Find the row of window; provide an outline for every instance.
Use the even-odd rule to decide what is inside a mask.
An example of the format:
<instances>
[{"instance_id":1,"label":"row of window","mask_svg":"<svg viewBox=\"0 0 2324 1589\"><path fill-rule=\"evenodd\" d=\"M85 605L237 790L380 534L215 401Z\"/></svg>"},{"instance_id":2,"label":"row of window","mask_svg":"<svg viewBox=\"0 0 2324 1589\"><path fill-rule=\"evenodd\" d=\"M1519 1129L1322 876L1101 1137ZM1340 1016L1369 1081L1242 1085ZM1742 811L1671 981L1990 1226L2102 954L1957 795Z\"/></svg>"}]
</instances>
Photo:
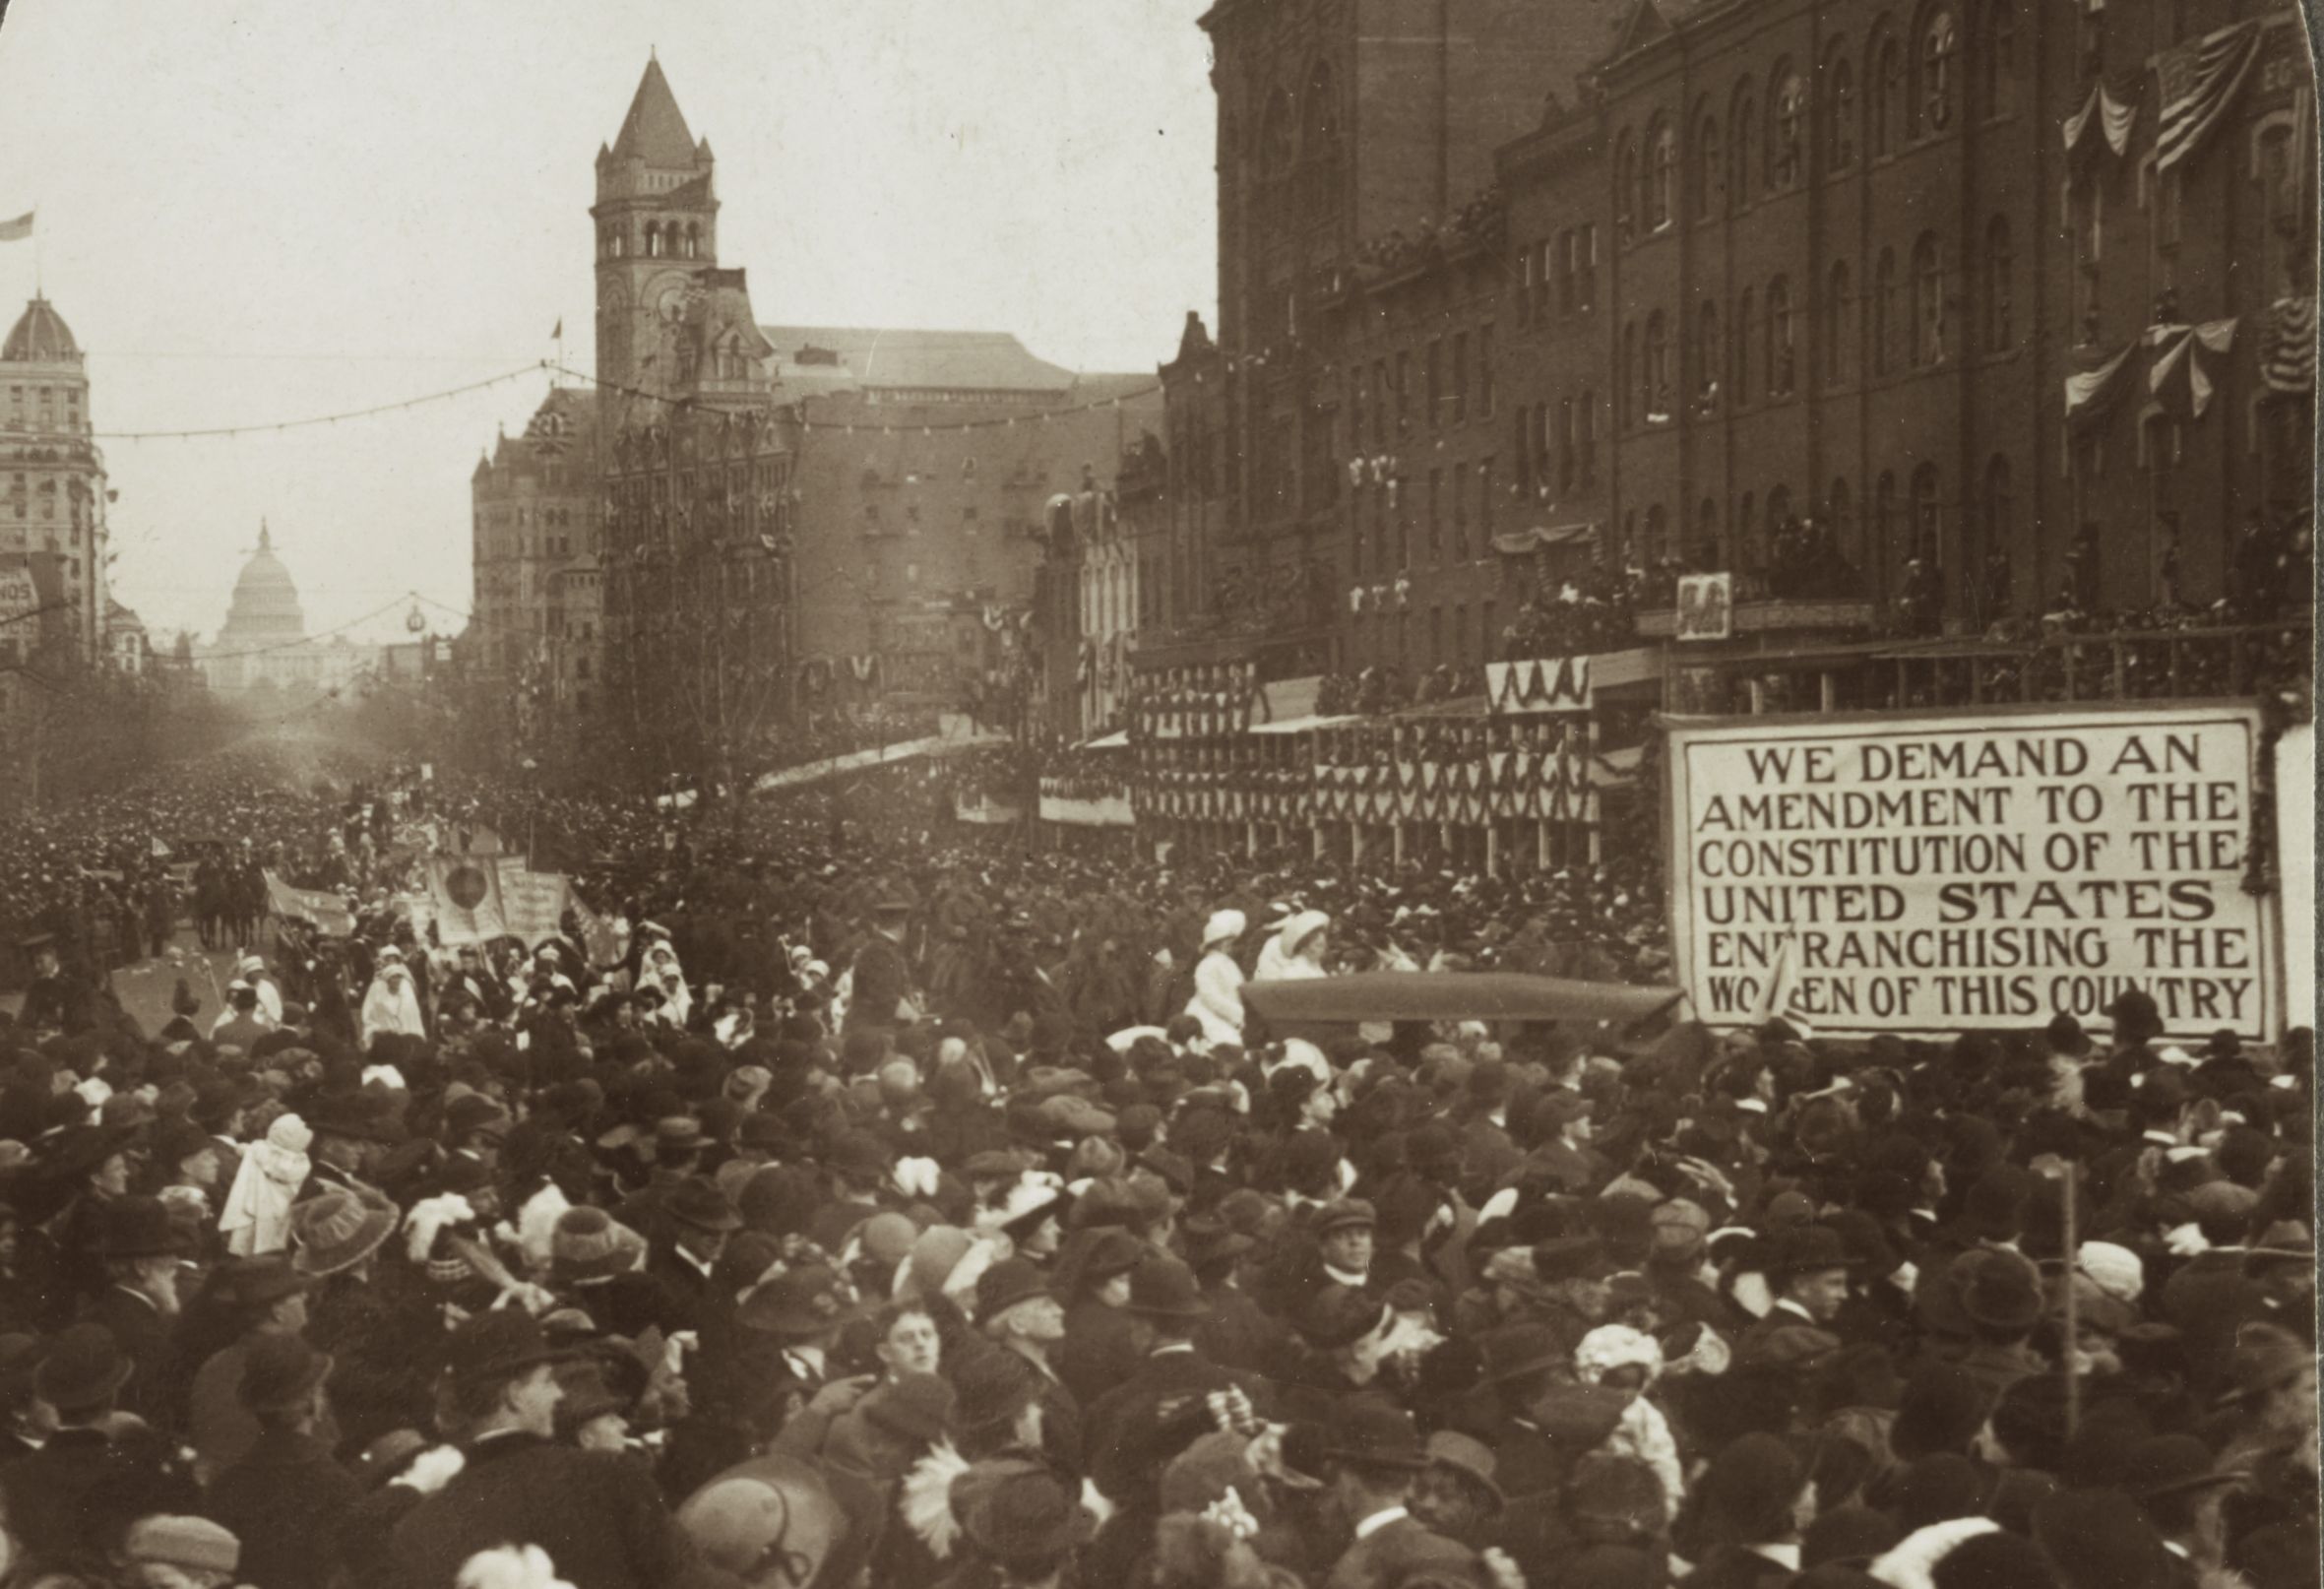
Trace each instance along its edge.
<instances>
[{"instance_id":1,"label":"row of window","mask_svg":"<svg viewBox=\"0 0 2324 1589\"><path fill-rule=\"evenodd\" d=\"M703 257L703 230L700 222L680 222L674 220L665 222L649 221L644 224L637 252L640 257L696 259ZM605 257L615 259L629 257L631 242L626 226L608 225L600 231L600 252Z\"/></svg>"},{"instance_id":2,"label":"row of window","mask_svg":"<svg viewBox=\"0 0 2324 1589\"><path fill-rule=\"evenodd\" d=\"M1705 97L1697 101L1686 156L1695 216L1703 221L1799 185L1808 176L1811 138L1825 174L1841 173L1855 166L1860 136L1876 159L1894 154L1914 140L1943 135L1955 122L1962 82L1960 29L1952 10L1940 5L1923 11L1910 45L1888 25L1876 27L1862 57L1866 93L1858 111L1855 57L1846 40L1827 47L1813 87L1790 60L1779 62L1766 83L1764 110L1756 77L1738 82L1723 111ZM1617 238L1626 242L1664 230L1679 217L1679 128L1668 113L1656 113L1640 136L1625 130L1616 139L1612 180ZM2016 109L2018 0L1994 0L1984 8L1974 53L1978 111L1990 120Z\"/></svg>"},{"instance_id":3,"label":"row of window","mask_svg":"<svg viewBox=\"0 0 2324 1589\"><path fill-rule=\"evenodd\" d=\"M1875 377L1941 364L1958 352L1952 324L1959 297L1934 232L1918 237L1905 268L1892 247L1881 250L1861 304L1847 261L1832 264L1817 305L1823 383L1844 386L1861 371ZM1787 275L1777 275L1760 294L1747 287L1734 299L1730 319L1723 328L1720 304L1709 300L1697 306L1682 352L1691 381L1690 407L1696 414L1714 413L1723 403L1746 407L1762 390L1771 398L1793 394L1799 378L1802 304ZM1672 320L1658 310L1623 327L1617 350L1618 421L1626 426L1666 422L1675 415ZM2014 244L2007 220L1996 216L1987 226L1979 275L1980 350L1987 354L2007 353L2017 346ZM1860 360L1854 348L1860 312L1864 347Z\"/></svg>"},{"instance_id":4,"label":"row of window","mask_svg":"<svg viewBox=\"0 0 2324 1589\"><path fill-rule=\"evenodd\" d=\"M1517 258L1516 319L1520 329L1547 323L1553 300L1556 314L1565 317L1595 308L1599 244L1597 226L1593 223L1562 229L1553 240L1541 242L1520 251Z\"/></svg>"},{"instance_id":5,"label":"row of window","mask_svg":"<svg viewBox=\"0 0 2324 1589\"><path fill-rule=\"evenodd\" d=\"M1681 544L1671 541L1669 514L1662 503L1624 513L1623 533L1634 554L1650 559L1681 555L1696 566L1748 572L1765 570L1776 539L1795 518L1814 521L1849 564L1871 576L1875 590L1890 587L1907 557L1937 558L1942 552L1946 510L1937 464L1924 462L1915 468L1904 490L1894 470L1882 471L1860 513L1847 477L1832 479L1821 502L1795 501L1789 485L1778 484L1761 496L1751 491L1740 492L1725 525L1718 500L1707 496L1699 502ZM1980 546L2006 548L2013 544L2015 497L2010 460L1999 454L1990 457L1963 521Z\"/></svg>"},{"instance_id":6,"label":"row of window","mask_svg":"<svg viewBox=\"0 0 2324 1589\"><path fill-rule=\"evenodd\" d=\"M1366 447L1382 448L1414 430L1413 402L1419 403L1418 425L1431 429L1493 417L1496 407L1494 324L1490 321L1430 340L1420 350L1419 386L1415 390L1412 350L1399 350L1394 355L1351 366L1348 374L1349 452L1356 454Z\"/></svg>"},{"instance_id":7,"label":"row of window","mask_svg":"<svg viewBox=\"0 0 2324 1589\"><path fill-rule=\"evenodd\" d=\"M1498 457L1487 456L1475 464L1433 468L1417 483L1424 491L1419 528L1423 540L1415 548L1410 501L1401 500L1404 482L1381 482L1354 496L1355 528L1350 540L1352 577L1366 578L1367 524L1370 571L1383 575L1421 564L1465 563L1487 552L1494 531L1499 476Z\"/></svg>"},{"instance_id":8,"label":"row of window","mask_svg":"<svg viewBox=\"0 0 2324 1589\"><path fill-rule=\"evenodd\" d=\"M1424 656L1412 657L1413 612L1407 610L1396 611L1394 633L1378 632L1373 639L1374 655L1408 671L1446 665L1461 666L1497 659L1499 640L1498 604L1489 600L1480 604L1473 648L1470 607L1466 603L1452 605L1449 633L1447 626L1447 609L1442 604L1428 608Z\"/></svg>"}]
</instances>

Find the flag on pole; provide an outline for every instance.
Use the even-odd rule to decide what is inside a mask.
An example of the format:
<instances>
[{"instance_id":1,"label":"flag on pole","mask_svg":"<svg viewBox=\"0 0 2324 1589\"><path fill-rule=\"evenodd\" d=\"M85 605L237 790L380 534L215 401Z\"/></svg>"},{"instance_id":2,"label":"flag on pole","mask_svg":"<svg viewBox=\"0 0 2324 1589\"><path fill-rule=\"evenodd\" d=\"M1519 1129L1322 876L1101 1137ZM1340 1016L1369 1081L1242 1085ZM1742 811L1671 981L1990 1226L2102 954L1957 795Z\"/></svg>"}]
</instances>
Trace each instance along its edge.
<instances>
[{"instance_id":1,"label":"flag on pole","mask_svg":"<svg viewBox=\"0 0 2324 1589\"><path fill-rule=\"evenodd\" d=\"M33 234L34 211L28 211L21 216L0 222L0 241L16 241L30 237Z\"/></svg>"},{"instance_id":2,"label":"flag on pole","mask_svg":"<svg viewBox=\"0 0 2324 1589\"><path fill-rule=\"evenodd\" d=\"M268 869L263 875L269 892L271 910L277 915L308 922L327 936L352 936L355 926L353 915L343 898L329 891L300 889L291 886L277 872Z\"/></svg>"},{"instance_id":3,"label":"flag on pole","mask_svg":"<svg viewBox=\"0 0 2324 1589\"><path fill-rule=\"evenodd\" d=\"M2258 57L2262 25L2255 19L2220 30L2191 44L2178 46L2162 53L2155 62L2163 98L2156 147L2157 170L2167 170L2191 156L2228 111Z\"/></svg>"},{"instance_id":4,"label":"flag on pole","mask_svg":"<svg viewBox=\"0 0 2324 1589\"><path fill-rule=\"evenodd\" d=\"M552 340L561 340L562 336L562 320L560 316L557 320L554 328L552 332Z\"/></svg>"},{"instance_id":5,"label":"flag on pole","mask_svg":"<svg viewBox=\"0 0 2324 1589\"><path fill-rule=\"evenodd\" d=\"M562 933L562 919L569 897L569 880L561 873L532 871L523 856L494 857L503 922L507 931L533 946Z\"/></svg>"}]
</instances>

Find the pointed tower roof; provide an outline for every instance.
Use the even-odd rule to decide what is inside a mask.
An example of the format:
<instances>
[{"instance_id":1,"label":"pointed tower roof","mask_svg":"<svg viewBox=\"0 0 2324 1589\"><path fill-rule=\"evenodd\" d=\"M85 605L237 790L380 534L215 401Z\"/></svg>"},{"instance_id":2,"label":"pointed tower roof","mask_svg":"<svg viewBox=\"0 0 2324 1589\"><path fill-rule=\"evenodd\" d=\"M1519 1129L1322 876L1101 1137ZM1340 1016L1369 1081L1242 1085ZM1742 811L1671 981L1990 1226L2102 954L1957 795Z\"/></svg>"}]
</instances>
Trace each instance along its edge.
<instances>
[{"instance_id":1,"label":"pointed tower roof","mask_svg":"<svg viewBox=\"0 0 2324 1589\"><path fill-rule=\"evenodd\" d=\"M636 157L652 166L689 168L696 162L696 145L657 58L650 58L611 152L615 160Z\"/></svg>"}]
</instances>

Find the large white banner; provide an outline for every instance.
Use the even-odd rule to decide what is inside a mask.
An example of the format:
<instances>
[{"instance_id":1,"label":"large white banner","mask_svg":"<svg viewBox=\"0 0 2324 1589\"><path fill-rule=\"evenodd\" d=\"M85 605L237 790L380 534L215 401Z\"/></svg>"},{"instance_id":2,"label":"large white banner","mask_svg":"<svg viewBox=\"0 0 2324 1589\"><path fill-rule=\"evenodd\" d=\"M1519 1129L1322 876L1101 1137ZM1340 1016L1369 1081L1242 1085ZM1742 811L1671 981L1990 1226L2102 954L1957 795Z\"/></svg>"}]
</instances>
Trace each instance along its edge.
<instances>
[{"instance_id":1,"label":"large white banner","mask_svg":"<svg viewBox=\"0 0 2324 1589\"><path fill-rule=\"evenodd\" d=\"M2282 1005L2271 901L2242 892L2259 728L2256 712L2234 707L2178 708L2139 706L1850 720L1770 718L1674 724L1670 738L1668 796L1672 945L1677 978L1708 1024L1741 1026L1781 967L1787 1005L1811 1019L1819 1036L2038 1027L2062 1010L2104 1029L2105 1008L2127 987L2150 991L2170 1035L2194 1038L2227 1028L2249 1040L2273 1040Z\"/></svg>"}]
</instances>

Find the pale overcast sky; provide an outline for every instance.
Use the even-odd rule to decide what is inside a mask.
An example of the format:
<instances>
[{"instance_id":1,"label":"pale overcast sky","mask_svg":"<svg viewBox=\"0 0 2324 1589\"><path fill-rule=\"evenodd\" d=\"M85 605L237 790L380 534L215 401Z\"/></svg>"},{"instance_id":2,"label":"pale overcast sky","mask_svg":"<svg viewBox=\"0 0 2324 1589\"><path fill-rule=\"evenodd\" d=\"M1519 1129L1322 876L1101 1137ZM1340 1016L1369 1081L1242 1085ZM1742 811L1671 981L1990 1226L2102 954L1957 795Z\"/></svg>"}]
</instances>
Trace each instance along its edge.
<instances>
[{"instance_id":1,"label":"pale overcast sky","mask_svg":"<svg viewBox=\"0 0 2324 1589\"><path fill-rule=\"evenodd\" d=\"M1216 322L1212 99L1200 0L691 0L670 4L516 0L354 5L339 0L10 0L0 32L0 220L37 206L43 288L87 351L98 430L178 429L296 418L387 403L483 378L549 355L560 317L570 363L591 368L593 157L615 133L653 46L694 133L717 154L722 264L745 266L763 321L1010 330L1039 355L1082 369L1147 370L1172 353L1187 308ZM180 626L213 633L263 515L320 631L394 602L395 611L353 632L400 638L408 589L464 609L469 599L469 473L501 424L518 431L546 387L534 373L497 388L396 414L265 438L105 442L113 486L114 588L160 639ZM35 245L0 243L0 333L34 290Z\"/></svg>"}]
</instances>

